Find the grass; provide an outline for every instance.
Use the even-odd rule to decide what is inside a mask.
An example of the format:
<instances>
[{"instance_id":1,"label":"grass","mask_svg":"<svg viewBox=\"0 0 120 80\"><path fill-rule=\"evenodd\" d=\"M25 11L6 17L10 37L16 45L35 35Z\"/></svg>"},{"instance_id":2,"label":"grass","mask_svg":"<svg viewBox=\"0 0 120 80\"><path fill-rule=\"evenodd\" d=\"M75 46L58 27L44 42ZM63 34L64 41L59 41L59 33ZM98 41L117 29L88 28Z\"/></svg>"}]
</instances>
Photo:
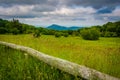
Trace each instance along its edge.
<instances>
[{"instance_id":1,"label":"grass","mask_svg":"<svg viewBox=\"0 0 120 80\"><path fill-rule=\"evenodd\" d=\"M31 56L30 57L27 53L12 49L11 48L0 45L0 60L1 58L0 63L0 80L83 80L79 77L76 77L64 72L59 70L44 63Z\"/></svg>"},{"instance_id":2,"label":"grass","mask_svg":"<svg viewBox=\"0 0 120 80\"><path fill-rule=\"evenodd\" d=\"M65 38L66 37L56 38L53 36L43 35L39 38L35 38L31 35L0 35L0 40L3 41L9 42L21 45L27 46L33 48L37 50L53 56L68 60L72 62L74 62L97 70L108 74L113 76L118 77L120 78L120 38L105 38L101 37L100 40L94 41L84 40L80 37L70 37L72 36Z\"/></svg>"}]
</instances>

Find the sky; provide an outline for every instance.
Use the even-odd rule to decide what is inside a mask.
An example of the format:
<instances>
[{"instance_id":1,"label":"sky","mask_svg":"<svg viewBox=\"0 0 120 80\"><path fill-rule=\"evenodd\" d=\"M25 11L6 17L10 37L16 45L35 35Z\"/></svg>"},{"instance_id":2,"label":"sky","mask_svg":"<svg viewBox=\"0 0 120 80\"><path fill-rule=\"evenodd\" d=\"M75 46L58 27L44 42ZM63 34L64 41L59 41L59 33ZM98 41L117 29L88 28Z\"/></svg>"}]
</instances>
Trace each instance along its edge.
<instances>
[{"instance_id":1,"label":"sky","mask_svg":"<svg viewBox=\"0 0 120 80\"><path fill-rule=\"evenodd\" d=\"M48 26L52 24L57 24L65 26L87 26L100 25L104 24L108 22L114 22L120 20L120 0L0 0L0 18L6 19L8 20L12 20L13 18L18 19L21 23L32 24L30 25L41 26Z\"/></svg>"}]
</instances>

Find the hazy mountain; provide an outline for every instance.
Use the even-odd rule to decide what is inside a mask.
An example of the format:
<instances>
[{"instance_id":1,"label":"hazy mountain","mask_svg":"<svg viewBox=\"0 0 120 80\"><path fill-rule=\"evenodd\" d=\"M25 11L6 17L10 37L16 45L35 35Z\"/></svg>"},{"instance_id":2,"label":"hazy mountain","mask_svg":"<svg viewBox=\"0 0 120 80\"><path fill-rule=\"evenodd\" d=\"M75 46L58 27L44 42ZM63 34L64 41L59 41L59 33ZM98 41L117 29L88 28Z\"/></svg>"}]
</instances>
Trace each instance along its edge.
<instances>
[{"instance_id":1,"label":"hazy mountain","mask_svg":"<svg viewBox=\"0 0 120 80\"><path fill-rule=\"evenodd\" d=\"M53 24L49 26L48 25L47 29L60 30L75 30L83 28L83 27L74 26L70 27L67 27L55 24Z\"/></svg>"}]
</instances>

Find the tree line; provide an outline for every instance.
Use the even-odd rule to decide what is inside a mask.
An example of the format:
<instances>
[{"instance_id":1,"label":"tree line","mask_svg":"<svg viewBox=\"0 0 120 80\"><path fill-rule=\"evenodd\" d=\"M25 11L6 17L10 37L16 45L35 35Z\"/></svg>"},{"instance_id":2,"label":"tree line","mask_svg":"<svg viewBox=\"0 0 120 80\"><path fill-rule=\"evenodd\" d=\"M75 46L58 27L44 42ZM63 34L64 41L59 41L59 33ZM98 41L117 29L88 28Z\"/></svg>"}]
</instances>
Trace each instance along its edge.
<instances>
[{"instance_id":1,"label":"tree line","mask_svg":"<svg viewBox=\"0 0 120 80\"><path fill-rule=\"evenodd\" d=\"M35 27L31 25L20 23L19 20L14 19L11 21L0 19L0 34L24 34L33 33L33 32L35 29Z\"/></svg>"},{"instance_id":2,"label":"tree line","mask_svg":"<svg viewBox=\"0 0 120 80\"><path fill-rule=\"evenodd\" d=\"M15 19L14 19L11 21L0 19L0 34L15 34L13 35L22 34L28 34L32 33L34 37L38 37L42 35L42 34L45 35L55 35L55 37L59 37L64 36L64 37L73 36L82 36L83 38L84 39L95 40L99 39L99 36L104 37L120 37L120 21L114 22L109 22L101 26L96 26L86 27L81 29L75 30L67 30L61 31L46 29L48 28L37 27L30 25L18 22L20 21Z\"/></svg>"}]
</instances>

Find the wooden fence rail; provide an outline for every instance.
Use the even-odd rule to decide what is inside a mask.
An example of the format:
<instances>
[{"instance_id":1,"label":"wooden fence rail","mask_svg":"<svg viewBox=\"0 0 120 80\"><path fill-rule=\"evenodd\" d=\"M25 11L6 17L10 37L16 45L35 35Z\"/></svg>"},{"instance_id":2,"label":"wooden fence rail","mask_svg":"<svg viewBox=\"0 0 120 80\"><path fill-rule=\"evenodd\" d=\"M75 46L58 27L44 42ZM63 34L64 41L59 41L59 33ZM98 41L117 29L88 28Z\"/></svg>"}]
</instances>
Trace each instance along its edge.
<instances>
[{"instance_id":1,"label":"wooden fence rail","mask_svg":"<svg viewBox=\"0 0 120 80\"><path fill-rule=\"evenodd\" d=\"M100 72L93 69L88 68L84 66L76 64L77 63L74 63L58 58L50 56L38 51L31 48L18 45L14 44L1 41L0 40L0 44L3 45L7 46L11 48L19 50L24 51L30 55L35 57L40 60L54 67L66 72L75 76L79 76L85 79L90 80L95 80L93 79L98 80L120 80L119 78L116 78L106 74Z\"/></svg>"}]
</instances>

